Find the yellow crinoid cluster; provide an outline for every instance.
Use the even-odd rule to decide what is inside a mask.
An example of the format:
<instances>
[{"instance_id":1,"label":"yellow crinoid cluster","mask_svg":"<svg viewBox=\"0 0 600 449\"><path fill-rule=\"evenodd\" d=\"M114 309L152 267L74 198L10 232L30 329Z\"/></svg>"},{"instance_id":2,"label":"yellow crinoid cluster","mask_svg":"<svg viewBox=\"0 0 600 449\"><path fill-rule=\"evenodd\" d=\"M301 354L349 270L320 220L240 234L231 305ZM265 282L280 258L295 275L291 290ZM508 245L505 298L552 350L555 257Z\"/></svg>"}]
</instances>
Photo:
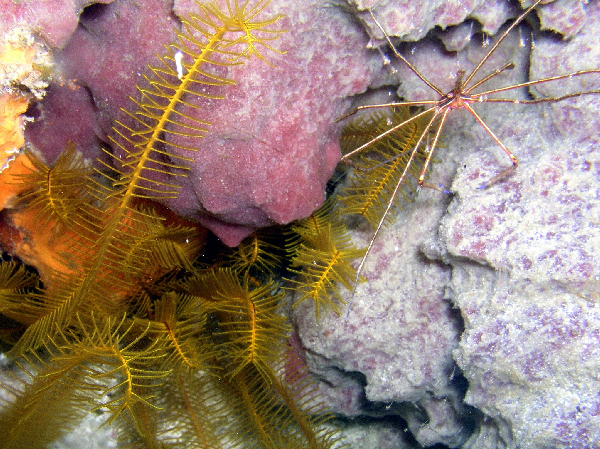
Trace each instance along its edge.
<instances>
[{"instance_id":1,"label":"yellow crinoid cluster","mask_svg":"<svg viewBox=\"0 0 600 449\"><path fill-rule=\"evenodd\" d=\"M361 214L373 224L384 218L387 198L408 169L413 179L424 158L407 159L424 127L421 120L374 144L367 157L356 159L354 172L337 206L330 200L314 214L287 227L258 232L237 247L207 258L207 233L196 224L182 219L158 204L158 200L177 197L180 188L176 180L186 176L196 148L193 142L209 133L212 125L194 114L195 96L220 101L219 87L236 83L222 75L224 66L269 62L267 52L281 52L272 45L280 34L279 16L268 15L269 0L227 0L223 9L216 1L198 5L198 11L184 20L177 39L138 85L139 94L125 120L114 123L112 143L115 153L90 168L70 144L51 168L28 150L18 156L0 181L13 202L9 220L21 235L13 243L12 254L35 268L35 272L12 260L0 260L0 343L15 367L12 380L2 383L6 403L0 411L0 448L43 448L77 425L82 416L94 410L117 429L120 448L211 448L324 449L344 446L328 422L332 416L316 392L299 351L290 343L284 291L293 291L296 303L314 300L317 320L322 310L339 313L344 299L339 286L352 290L358 278L353 262L366 254L353 246L342 215ZM391 116L379 115L351 123L343 133L342 144L348 151L406 119L409 109L397 109ZM28 104L13 96L5 112L7 131L2 132L10 155L22 146L19 119ZM5 58L31 55L31 50L14 47Z\"/></svg>"},{"instance_id":2,"label":"yellow crinoid cluster","mask_svg":"<svg viewBox=\"0 0 600 449\"><path fill-rule=\"evenodd\" d=\"M257 235L233 252L211 261L201 258L206 235L197 225L174 217L155 201L178 195L177 176L187 176L186 164L196 149L172 145L171 136L201 137L210 131L211 124L183 111L192 95L208 96L215 86L235 83L221 75L223 66L267 61L262 52L278 51L270 44L279 36L278 17L268 15L269 0L240 2L229 0L223 9L215 2L198 5L199 11L185 20L177 41L144 78L128 121L115 123L113 144L118 155L107 154L112 163L87 167L72 146L67 149L51 169L30 152L23 153L28 165L10 179L21 190L11 216L26 233L18 256L31 259L37 273L12 260L0 260L0 324L2 345L14 366L11 379L2 383L4 405L0 410L0 448L43 448L76 426L81 416L95 411L117 429L120 448L273 448L322 449L340 447L338 433L325 425L331 416L317 395L300 357L287 342L290 330L282 309L281 275L288 254L302 254L298 240L286 250L285 245Z\"/></svg>"}]
</instances>

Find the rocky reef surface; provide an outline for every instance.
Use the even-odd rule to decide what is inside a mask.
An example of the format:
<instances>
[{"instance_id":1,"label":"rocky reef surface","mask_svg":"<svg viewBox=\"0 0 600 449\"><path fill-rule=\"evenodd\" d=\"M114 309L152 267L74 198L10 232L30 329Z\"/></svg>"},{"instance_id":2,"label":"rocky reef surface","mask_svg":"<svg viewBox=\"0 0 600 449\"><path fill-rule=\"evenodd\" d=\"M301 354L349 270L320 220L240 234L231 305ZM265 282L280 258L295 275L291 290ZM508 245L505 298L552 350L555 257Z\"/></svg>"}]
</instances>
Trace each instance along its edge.
<instances>
[{"instance_id":1,"label":"rocky reef surface","mask_svg":"<svg viewBox=\"0 0 600 449\"><path fill-rule=\"evenodd\" d=\"M496 448L577 448L600 447L599 390L600 317L598 307L600 276L598 255L600 250L599 205L598 107L600 100L597 94L550 104L478 104L473 106L501 141L518 157L520 166L512 175L488 186L486 182L510 165L510 159L477 122L464 110L450 115L429 181L451 191L449 195L425 189L397 215L396 223L381 234L365 267L366 283L359 286L348 317L329 317L317 327L310 325L311 306L302 304L296 314L297 329L319 373L346 394L330 393L340 409L354 416L367 409L373 416L391 415L403 417L417 443L423 447L439 443L449 447ZM497 77L491 84L496 87L600 66L598 40L600 9L599 3L558 2L542 8L542 26L572 34L568 41L550 32L530 35L530 27L515 31L490 59L476 80L512 60L516 68ZM430 80L444 91L451 90L458 70L471 70L494 42L473 33L479 27L468 22L414 43L400 44L403 54ZM517 100L559 95L600 88L600 75L548 83L503 95ZM437 98L401 61L392 60L393 71L400 80L399 96L415 100ZM411 37L420 26L397 32L394 9L383 1L372 6L375 16L388 32ZM489 2L466 15L480 20L495 3L502 18L518 13L501 2ZM457 54L448 54L443 47L463 49ZM372 20L370 14L361 13L368 25ZM360 237L368 240L371 231L362 231ZM483 27L498 28L484 21Z\"/></svg>"},{"instance_id":2,"label":"rocky reef surface","mask_svg":"<svg viewBox=\"0 0 600 449\"><path fill-rule=\"evenodd\" d=\"M555 104L479 104L474 106L490 128L519 159L519 169L499 182L479 188L511 163L504 152L466 111L455 111L448 120L429 180L451 193L425 188L396 215L396 221L379 236L363 273L369 282L360 285L347 314L326 316L315 326L314 310L307 301L294 309L295 333L311 368L325 381L320 385L335 411L347 417L353 448L424 447L436 444L469 448L600 448L600 311L600 196L599 117L600 95L569 99ZM390 0L346 2L343 8L330 2L274 0L269 9L286 15L280 26L288 30L276 45L287 54L270 54L275 69L261 63L230 70L240 92L210 110L211 137L205 140L182 195L169 206L202 221L231 246L254 229L307 216L324 199L324 188L339 158L339 117L351 106L351 97L372 88L380 93L392 90L407 100L437 99L435 94L400 61L389 59L372 47L386 48L381 31L365 8L369 8L402 53L443 92L452 89L458 70L471 70L493 43L480 30L498 36L505 22L522 11L514 2L473 0L459 2ZM27 24L54 53L56 74L43 102L28 112L35 121L27 126L26 139L52 161L71 139L87 157L98 157L121 107L126 106L145 67L172 40L181 16L194 5L189 1L50 2L0 0L3 33ZM500 86L600 66L600 1L561 0L544 6L506 40L481 71L481 77L510 61L517 67L495 78L491 85ZM600 88L600 74L545 84L504 94L511 99L528 99ZM360 226L355 233L356 241L368 242L372 231Z\"/></svg>"}]
</instances>

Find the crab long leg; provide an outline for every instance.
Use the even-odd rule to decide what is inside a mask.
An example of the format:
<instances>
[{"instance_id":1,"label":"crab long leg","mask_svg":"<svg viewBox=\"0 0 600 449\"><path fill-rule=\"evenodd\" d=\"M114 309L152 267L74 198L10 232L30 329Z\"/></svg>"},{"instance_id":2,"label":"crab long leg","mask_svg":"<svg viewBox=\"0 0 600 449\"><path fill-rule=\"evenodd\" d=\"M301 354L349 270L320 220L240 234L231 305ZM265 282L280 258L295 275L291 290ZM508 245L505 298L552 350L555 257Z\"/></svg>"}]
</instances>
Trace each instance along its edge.
<instances>
[{"instance_id":1,"label":"crab long leg","mask_svg":"<svg viewBox=\"0 0 600 449\"><path fill-rule=\"evenodd\" d=\"M575 77L588 74L600 74L600 69L591 69L587 70L583 70L567 74L560 75L526 82L494 89L487 91L478 93L471 95L472 98L476 98L500 92L502 92L518 88L531 86L557 80ZM600 91L596 90L584 92L581 94L597 93ZM559 101L558 98L563 99L563 97L553 98L555 97L544 100ZM494 101L494 99L486 99L486 101ZM570 98L568 95L566 98ZM467 93L471 90L470 88Z\"/></svg>"},{"instance_id":2,"label":"crab long leg","mask_svg":"<svg viewBox=\"0 0 600 449\"><path fill-rule=\"evenodd\" d=\"M479 86L485 83L496 76L502 73L506 70L512 69L516 66L511 61L501 68L497 69L493 72L476 83L468 89L464 91L464 94L467 95L473 90ZM483 94L475 94L474 95L480 96Z\"/></svg>"},{"instance_id":3,"label":"crab long leg","mask_svg":"<svg viewBox=\"0 0 600 449\"><path fill-rule=\"evenodd\" d=\"M542 0L537 0L510 25L487 53L481 60L475 68L465 80L463 86L466 88L476 74L504 40L513 29L536 7L540 4Z\"/></svg>"},{"instance_id":4,"label":"crab long leg","mask_svg":"<svg viewBox=\"0 0 600 449\"><path fill-rule=\"evenodd\" d=\"M444 95L443 91L431 82L423 75L402 55L397 51L389 36L387 34L379 22L375 17L371 9L369 7L369 12L372 18L387 40L389 45L395 56L401 60L428 86L433 90L437 92L440 96Z\"/></svg>"},{"instance_id":5,"label":"crab long leg","mask_svg":"<svg viewBox=\"0 0 600 449\"><path fill-rule=\"evenodd\" d=\"M404 106L420 106L436 104L439 102L436 100L423 100L421 101L412 101L398 102L378 104L358 106L350 112L342 116L335 121L340 122L347 118L352 116L361 111L373 109L386 108Z\"/></svg>"},{"instance_id":6,"label":"crab long leg","mask_svg":"<svg viewBox=\"0 0 600 449\"><path fill-rule=\"evenodd\" d=\"M425 175L428 167L430 163L442 130L447 117L451 109L446 107L443 113L442 112L441 120L435 135L434 140L428 153L419 177L418 180L418 186L421 187L423 186ZM439 115L439 113L436 114Z\"/></svg>"},{"instance_id":7,"label":"crab long leg","mask_svg":"<svg viewBox=\"0 0 600 449\"><path fill-rule=\"evenodd\" d=\"M503 178L514 171L518 167L519 163L517 158L501 141L493 132L470 105L467 103L465 103L465 107L473 116L476 120L486 131L492 138L503 150L509 157L511 159L512 165L498 174L488 181L479 186L478 188L481 189L485 188Z\"/></svg>"},{"instance_id":8,"label":"crab long leg","mask_svg":"<svg viewBox=\"0 0 600 449\"><path fill-rule=\"evenodd\" d=\"M403 183L410 171L411 166L420 146L421 146L426 135L428 135L433 124L439 115L439 111L436 111L432 118L428 123L411 152L410 156L402 173L394 189L383 214L380 220L358 267L353 289L351 294L345 319L346 322L352 308L354 296L367 258L382 227L393 205ZM439 136L439 127L435 134ZM426 112L431 111L431 107L430 109ZM423 115L422 112L419 116Z\"/></svg>"},{"instance_id":9,"label":"crab long leg","mask_svg":"<svg viewBox=\"0 0 600 449\"><path fill-rule=\"evenodd\" d=\"M344 162L352 156L392 133L411 122L419 118L436 108L432 107L416 115L393 127L369 141L357 148L346 154L341 158L341 162ZM382 105L376 105L381 107L385 106L396 105L422 105L424 102L405 102L403 103L398 103ZM431 104L431 102L428 102L424 104Z\"/></svg>"},{"instance_id":10,"label":"crab long leg","mask_svg":"<svg viewBox=\"0 0 600 449\"><path fill-rule=\"evenodd\" d=\"M593 94L596 95L600 94L600 90L590 90L592 91L580 92L572 93L557 97L546 98L542 98L530 100L519 100L502 98L486 99L485 102L488 103L501 103L524 104L556 103L570 98L575 98Z\"/></svg>"}]
</instances>

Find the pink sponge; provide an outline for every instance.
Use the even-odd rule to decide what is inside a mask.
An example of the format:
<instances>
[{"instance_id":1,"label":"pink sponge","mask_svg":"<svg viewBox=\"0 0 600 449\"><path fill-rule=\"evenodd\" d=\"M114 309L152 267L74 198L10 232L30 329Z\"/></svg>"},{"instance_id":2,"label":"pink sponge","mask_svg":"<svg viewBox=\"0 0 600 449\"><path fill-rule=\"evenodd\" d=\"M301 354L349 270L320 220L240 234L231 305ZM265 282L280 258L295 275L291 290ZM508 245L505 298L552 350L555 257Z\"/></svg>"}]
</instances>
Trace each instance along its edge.
<instances>
[{"instance_id":1,"label":"pink sponge","mask_svg":"<svg viewBox=\"0 0 600 449\"><path fill-rule=\"evenodd\" d=\"M324 199L325 186L339 159L339 125L334 122L347 109L349 96L364 91L371 81L376 54L358 53L352 50L366 46L366 37L340 8L322 6L321 2L294 2L278 0L269 5L264 17L285 13L285 17L276 25L287 30L272 46L286 52L284 56L266 50L265 55L275 67L255 58L243 65L232 67L224 75L237 83L220 90L225 100L205 100L200 115L212 124L208 136L193 143L198 149L180 196L167 204L177 212L200 220L228 245L234 245L255 229L308 216ZM156 0L141 2L121 0L109 5L96 6L94 12L83 16L79 27L60 56L63 78L82 88L77 91L56 85L53 89L50 102L41 106L47 121L41 120L30 131L29 139L49 154L55 154L70 139L74 139L91 155L98 155L100 142L107 142L111 120L124 117L119 108L133 109L134 105L125 98L129 95L136 96L135 84L139 83L148 63L156 64L155 53L165 54L163 45L174 40L173 26L178 25L168 2ZM175 13L182 15L189 6L179 2ZM62 118L56 117L53 110L63 110ZM71 113L65 104L78 105ZM90 132L82 132L81 121Z\"/></svg>"}]
</instances>

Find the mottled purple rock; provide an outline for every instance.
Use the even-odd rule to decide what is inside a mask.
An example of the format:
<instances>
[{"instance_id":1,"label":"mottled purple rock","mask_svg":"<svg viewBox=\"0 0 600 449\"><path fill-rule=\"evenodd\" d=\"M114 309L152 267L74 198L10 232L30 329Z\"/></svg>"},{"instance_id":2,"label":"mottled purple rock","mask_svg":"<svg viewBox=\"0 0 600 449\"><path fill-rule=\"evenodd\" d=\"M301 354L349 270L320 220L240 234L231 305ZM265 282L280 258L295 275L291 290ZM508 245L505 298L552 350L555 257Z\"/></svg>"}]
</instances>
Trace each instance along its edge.
<instances>
[{"instance_id":1,"label":"mottled purple rock","mask_svg":"<svg viewBox=\"0 0 600 449\"><path fill-rule=\"evenodd\" d=\"M431 30L437 27L443 29L462 24L466 21L471 25L470 19L476 20L484 33L494 35L507 20L516 16L520 12L504 0L471 0L455 1L433 0L417 2L408 0L346 0L364 24L370 35L380 40L384 37L381 31L369 13L371 11L388 36L400 37L404 41L416 41L422 39ZM553 30L567 37L574 36L582 27L585 22L584 2L580 0L564 0L538 8L542 29ZM520 0L524 8L531 6L534 1Z\"/></svg>"},{"instance_id":2,"label":"mottled purple rock","mask_svg":"<svg viewBox=\"0 0 600 449\"><path fill-rule=\"evenodd\" d=\"M384 421L380 422L376 421L365 421L363 422L354 423L344 433L344 442L350 449L414 449L414 445L407 437L401 429L392 421Z\"/></svg>"},{"instance_id":3,"label":"mottled purple rock","mask_svg":"<svg viewBox=\"0 0 600 449\"><path fill-rule=\"evenodd\" d=\"M511 10L503 0L488 1L478 0L468 0L460 2L450 2L442 0L436 0L417 2L406 0L348 0L366 26L369 33L377 39L383 39L383 34L372 18L368 11L371 10L373 14L388 36L400 37L404 41L416 41L423 38L431 30L436 26L443 29L460 24L470 18L475 18L481 23L484 31L493 35L509 16Z\"/></svg>"},{"instance_id":4,"label":"mottled purple rock","mask_svg":"<svg viewBox=\"0 0 600 449\"><path fill-rule=\"evenodd\" d=\"M597 305L600 283L600 234L598 223L600 212L598 109L600 96L594 95L550 105L517 106L517 112L509 114L510 104L499 108L502 119L490 117L488 123L519 157L521 164L517 172L509 178L482 191L476 190L477 185L494 174L496 162L484 153L470 160L452 184L457 196L442 224L440 235L448 253L445 258L453 267L452 285L454 300L465 320L465 332L455 356L470 384L465 401L492 416L504 435L510 435L507 445L531 448L596 448L600 437L600 405L598 373L600 369L600 315ZM582 33L567 43L538 37L532 59L533 78L600 66L597 44L600 31L600 6L595 2L586 6L588 18ZM574 91L600 89L600 74L587 77L537 86L536 91L549 95L559 95Z\"/></svg>"},{"instance_id":5,"label":"mottled purple rock","mask_svg":"<svg viewBox=\"0 0 600 449\"><path fill-rule=\"evenodd\" d=\"M502 25L510 18L515 16L515 11L511 4L510 4L504 0L487 0L481 4L471 13L471 17L480 23L482 32L492 35L496 34Z\"/></svg>"},{"instance_id":6,"label":"mottled purple rock","mask_svg":"<svg viewBox=\"0 0 600 449\"><path fill-rule=\"evenodd\" d=\"M542 30L546 29L558 32L566 38L574 36L586 25L586 8L584 5L586 2L579 0L563 0L547 4L539 10L540 25ZM531 0L527 1L520 0L525 8L533 3Z\"/></svg>"},{"instance_id":7,"label":"mottled purple rock","mask_svg":"<svg viewBox=\"0 0 600 449\"><path fill-rule=\"evenodd\" d=\"M428 189L398 214L393 229L383 231L367 261L364 274L368 281L358 287L349 317L331 315L321 318L315 327L315 308L308 300L294 308L294 321L300 337L310 354L319 354L309 359L314 369L331 385L336 387L334 393L322 388L335 411L353 416L358 414L399 416L406 420L408 427L419 442L429 445L442 443L454 446L464 441L465 435L461 429L464 425L461 416L465 411L452 384L454 365L452 352L457 346L461 330L460 321L450 302L445 299L445 287L449 281L449 269L444 265L426 258L420 250L420 246L431 239L443 213L441 206L446 203L444 194ZM357 243L365 245L372 234L371 229L356 233ZM355 378L351 373L360 373L365 378L365 385L354 385L354 390L348 385ZM440 169L449 164L437 164L435 172L439 180L450 178ZM347 381L340 380L340 372L346 373Z\"/></svg>"},{"instance_id":8,"label":"mottled purple rock","mask_svg":"<svg viewBox=\"0 0 600 449\"><path fill-rule=\"evenodd\" d=\"M349 319L327 317L314 327L311 306L297 306L296 323L304 345L324 357L317 372L327 372L323 366L365 375L364 398L380 406L377 412L403 416L420 444L456 444L451 431L473 419L477 424L461 436L467 448L600 448L600 380L600 315L597 304L600 297L600 193L599 120L600 94L549 104L477 104L473 106L493 131L520 160L518 171L483 190L479 188L511 164L506 154L466 111L454 111L448 120L430 180L451 189L454 196L448 208L441 193L426 190L400 214L395 225L381 234L364 272L370 283L359 286ZM546 34L537 35L530 57L529 30L515 30L475 77L476 81L511 60L517 67L496 77L489 85L496 87L599 66L600 5L596 1L583 6L568 1L542 7L547 12L544 26L576 33L568 42ZM452 89L458 70L471 70L493 43L479 37L457 55L444 52L439 42L429 40L399 46L403 54L443 92ZM537 85L531 92L536 97L600 88L600 74ZM402 97L414 100L437 99L436 95L400 62L392 60ZM463 404L451 401L460 396L448 378L453 356L470 386L463 402L480 410L468 417ZM461 314L465 330L461 335L444 298L449 298ZM396 404L414 401L425 415L416 417ZM524 88L498 95L514 100L531 98ZM431 398L446 397L450 405L443 410ZM413 318L423 311L429 326ZM353 401L351 416L361 412ZM454 37L441 37L445 42L454 42ZM366 401L363 411L374 404ZM398 259L389 256L399 250ZM421 427L432 426L428 434ZM435 258L448 266L436 265Z\"/></svg>"}]
</instances>

